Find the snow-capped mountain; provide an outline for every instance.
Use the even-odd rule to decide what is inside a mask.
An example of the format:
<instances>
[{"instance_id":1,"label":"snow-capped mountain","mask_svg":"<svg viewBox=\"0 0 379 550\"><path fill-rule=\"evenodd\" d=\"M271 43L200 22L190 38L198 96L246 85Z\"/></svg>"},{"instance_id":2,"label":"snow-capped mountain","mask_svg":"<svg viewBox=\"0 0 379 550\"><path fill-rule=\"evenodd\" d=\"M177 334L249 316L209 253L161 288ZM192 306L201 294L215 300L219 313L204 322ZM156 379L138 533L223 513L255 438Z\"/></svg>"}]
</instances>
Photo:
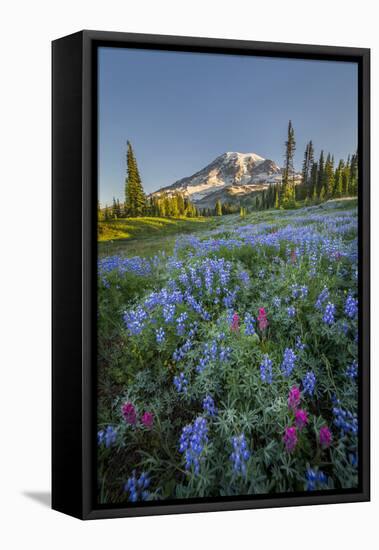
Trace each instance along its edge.
<instances>
[{"instance_id":1,"label":"snow-capped mountain","mask_svg":"<svg viewBox=\"0 0 379 550\"><path fill-rule=\"evenodd\" d=\"M171 195L176 192L182 193L190 198L192 202L202 207L213 207L218 198L223 202L259 191L267 187L272 183L281 182L281 168L273 161L262 157L254 153L227 152L218 157L205 167L191 176L180 179L171 185L158 190L152 195L159 196L166 193Z\"/></svg>"}]
</instances>

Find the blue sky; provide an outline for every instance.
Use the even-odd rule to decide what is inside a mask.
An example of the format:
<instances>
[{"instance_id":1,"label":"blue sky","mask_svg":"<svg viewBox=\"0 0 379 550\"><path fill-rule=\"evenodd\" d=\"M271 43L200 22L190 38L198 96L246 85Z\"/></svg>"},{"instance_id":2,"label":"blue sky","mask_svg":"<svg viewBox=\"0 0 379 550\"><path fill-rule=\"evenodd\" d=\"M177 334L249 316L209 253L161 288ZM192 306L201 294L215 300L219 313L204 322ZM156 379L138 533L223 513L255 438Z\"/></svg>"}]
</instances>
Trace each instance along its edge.
<instances>
[{"instance_id":1,"label":"blue sky","mask_svg":"<svg viewBox=\"0 0 379 550\"><path fill-rule=\"evenodd\" d=\"M101 47L99 52L99 197L102 205L111 203L113 196L122 200L124 191L126 139L131 141L135 152L145 190L148 193L199 170L225 151L253 152L282 164L288 119L292 119L297 145L295 164L300 169L306 142L313 139L317 155L321 148L333 154L336 159L345 158L357 149L357 65L352 63L173 52Z\"/></svg>"}]
</instances>

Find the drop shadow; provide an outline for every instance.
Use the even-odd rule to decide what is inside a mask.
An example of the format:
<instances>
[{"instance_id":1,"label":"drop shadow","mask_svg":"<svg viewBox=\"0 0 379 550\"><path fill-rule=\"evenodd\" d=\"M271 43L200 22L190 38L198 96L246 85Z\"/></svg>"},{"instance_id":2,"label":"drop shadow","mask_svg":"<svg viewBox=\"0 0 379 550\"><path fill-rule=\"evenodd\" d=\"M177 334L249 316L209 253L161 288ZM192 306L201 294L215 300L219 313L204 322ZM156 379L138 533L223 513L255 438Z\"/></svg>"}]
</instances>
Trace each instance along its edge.
<instances>
[{"instance_id":1,"label":"drop shadow","mask_svg":"<svg viewBox=\"0 0 379 550\"><path fill-rule=\"evenodd\" d=\"M47 492L41 491L24 491L22 494L26 497L46 507L51 507L51 493L46 491Z\"/></svg>"}]
</instances>

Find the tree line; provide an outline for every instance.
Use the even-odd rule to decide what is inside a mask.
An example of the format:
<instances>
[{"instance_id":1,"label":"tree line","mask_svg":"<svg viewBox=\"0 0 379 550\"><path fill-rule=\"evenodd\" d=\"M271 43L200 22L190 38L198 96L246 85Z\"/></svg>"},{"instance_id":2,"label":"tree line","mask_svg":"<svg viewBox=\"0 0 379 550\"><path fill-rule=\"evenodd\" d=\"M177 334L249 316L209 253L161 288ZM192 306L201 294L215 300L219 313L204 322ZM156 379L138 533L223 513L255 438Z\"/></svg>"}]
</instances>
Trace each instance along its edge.
<instances>
[{"instance_id":1,"label":"tree line","mask_svg":"<svg viewBox=\"0 0 379 550\"><path fill-rule=\"evenodd\" d=\"M294 158L296 147L295 133L291 121L289 121L287 135L287 139L285 143L284 166L282 172L282 182L277 184L271 184L268 188L255 198L254 209L285 208L295 208L300 201L306 204L316 204L334 198L339 198L347 196L356 196L358 192L358 154L349 155L346 161L341 158L336 165L334 156L321 150L319 158L315 161L315 152L312 139L306 145L300 180L294 168Z\"/></svg>"}]
</instances>

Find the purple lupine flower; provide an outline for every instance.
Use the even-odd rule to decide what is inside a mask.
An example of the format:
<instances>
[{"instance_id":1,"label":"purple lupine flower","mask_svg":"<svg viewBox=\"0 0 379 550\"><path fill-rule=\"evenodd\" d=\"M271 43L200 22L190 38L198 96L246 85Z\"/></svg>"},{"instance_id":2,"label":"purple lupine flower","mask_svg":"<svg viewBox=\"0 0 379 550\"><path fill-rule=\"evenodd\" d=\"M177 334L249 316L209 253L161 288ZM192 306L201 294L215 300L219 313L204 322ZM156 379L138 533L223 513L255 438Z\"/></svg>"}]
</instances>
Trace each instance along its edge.
<instances>
[{"instance_id":1,"label":"purple lupine flower","mask_svg":"<svg viewBox=\"0 0 379 550\"><path fill-rule=\"evenodd\" d=\"M316 309L321 310L324 302L329 298L329 291L327 287L324 287L324 288L319 295L316 301L315 305Z\"/></svg>"},{"instance_id":2,"label":"purple lupine flower","mask_svg":"<svg viewBox=\"0 0 379 550\"><path fill-rule=\"evenodd\" d=\"M117 437L117 429L114 428L110 425L109 424L105 430L103 430L99 431L97 435L98 445L106 444L105 445L105 447L108 448L113 445L115 444Z\"/></svg>"},{"instance_id":3,"label":"purple lupine flower","mask_svg":"<svg viewBox=\"0 0 379 550\"><path fill-rule=\"evenodd\" d=\"M203 406L204 412L210 416L215 416L217 413L217 408L215 405L213 398L209 395L208 395L204 398L203 402Z\"/></svg>"},{"instance_id":4,"label":"purple lupine flower","mask_svg":"<svg viewBox=\"0 0 379 550\"><path fill-rule=\"evenodd\" d=\"M176 326L177 324L176 332L178 336L180 336L184 335L185 331L185 323L188 317L188 313L186 312L182 312L176 320Z\"/></svg>"},{"instance_id":5,"label":"purple lupine flower","mask_svg":"<svg viewBox=\"0 0 379 550\"><path fill-rule=\"evenodd\" d=\"M312 371L308 371L302 381L303 385L304 394L307 394L311 396L313 395L316 383L316 379L315 375Z\"/></svg>"},{"instance_id":6,"label":"purple lupine flower","mask_svg":"<svg viewBox=\"0 0 379 550\"><path fill-rule=\"evenodd\" d=\"M155 331L156 337L156 341L158 344L162 344L164 342L165 338L165 332L163 328L161 327Z\"/></svg>"},{"instance_id":7,"label":"purple lupine flower","mask_svg":"<svg viewBox=\"0 0 379 550\"><path fill-rule=\"evenodd\" d=\"M255 320L253 316L249 313L246 313L244 320L245 328L245 332L244 330L245 335L254 335L255 333L255 329L254 324L255 326Z\"/></svg>"},{"instance_id":8,"label":"purple lupine flower","mask_svg":"<svg viewBox=\"0 0 379 550\"><path fill-rule=\"evenodd\" d=\"M305 477L307 482L306 487L306 491L313 491L317 489L322 489L326 487L328 483L327 476L322 471L318 471L308 468Z\"/></svg>"},{"instance_id":9,"label":"purple lupine flower","mask_svg":"<svg viewBox=\"0 0 379 550\"><path fill-rule=\"evenodd\" d=\"M351 319L356 319L356 318L358 314L358 300L354 298L351 294L349 294L346 299L345 306L344 310L346 315Z\"/></svg>"},{"instance_id":10,"label":"purple lupine flower","mask_svg":"<svg viewBox=\"0 0 379 550\"><path fill-rule=\"evenodd\" d=\"M287 307L287 314L289 318L294 318L296 314L296 310L294 306L291 306Z\"/></svg>"},{"instance_id":11,"label":"purple lupine flower","mask_svg":"<svg viewBox=\"0 0 379 550\"><path fill-rule=\"evenodd\" d=\"M296 337L296 341L295 345L296 347L299 351L303 351L306 347L306 344L304 344L299 336Z\"/></svg>"},{"instance_id":12,"label":"purple lupine flower","mask_svg":"<svg viewBox=\"0 0 379 550\"><path fill-rule=\"evenodd\" d=\"M194 474L198 475L200 471L200 466L204 449L208 441L208 430L206 418L198 417L193 423L183 427L179 442L179 452L184 454L185 462L185 467L188 472L193 468Z\"/></svg>"},{"instance_id":13,"label":"purple lupine flower","mask_svg":"<svg viewBox=\"0 0 379 550\"><path fill-rule=\"evenodd\" d=\"M358 420L356 414L346 410L341 407L338 399L335 402L337 406L333 407L332 411L334 416L334 425L341 430L341 434L342 436L349 433L355 436L358 432Z\"/></svg>"},{"instance_id":14,"label":"purple lupine flower","mask_svg":"<svg viewBox=\"0 0 379 550\"><path fill-rule=\"evenodd\" d=\"M356 378L358 374L358 363L355 359L347 368L345 372L346 376L352 380Z\"/></svg>"},{"instance_id":15,"label":"purple lupine flower","mask_svg":"<svg viewBox=\"0 0 379 550\"><path fill-rule=\"evenodd\" d=\"M281 366L281 369L284 376L289 377L291 374L295 366L295 362L297 358L296 354L294 352L291 348L286 348L284 352L283 359Z\"/></svg>"},{"instance_id":16,"label":"purple lupine flower","mask_svg":"<svg viewBox=\"0 0 379 550\"><path fill-rule=\"evenodd\" d=\"M146 473L142 472L139 478L137 478L135 470L133 470L132 475L127 481L124 486L124 491L129 494L127 499L131 502L136 502L140 500L144 501L149 499L150 495L147 490L150 484L150 479Z\"/></svg>"},{"instance_id":17,"label":"purple lupine flower","mask_svg":"<svg viewBox=\"0 0 379 550\"><path fill-rule=\"evenodd\" d=\"M260 370L261 380L266 383L271 384L273 379L272 368L272 361L266 353L263 358L263 360L260 366Z\"/></svg>"},{"instance_id":18,"label":"purple lupine flower","mask_svg":"<svg viewBox=\"0 0 379 550\"><path fill-rule=\"evenodd\" d=\"M246 463L250 456L250 452L248 449L244 433L240 435L232 437L231 440L233 448L233 451L230 456L230 460L232 461L234 474L239 474L246 475Z\"/></svg>"},{"instance_id":19,"label":"purple lupine flower","mask_svg":"<svg viewBox=\"0 0 379 550\"><path fill-rule=\"evenodd\" d=\"M323 322L329 326L335 323L335 310L336 309L334 304L330 302L328 302L325 308L325 309L323 317Z\"/></svg>"},{"instance_id":20,"label":"purple lupine flower","mask_svg":"<svg viewBox=\"0 0 379 550\"><path fill-rule=\"evenodd\" d=\"M183 372L182 372L178 374L180 375L175 376L173 380L174 385L178 393L187 393L188 381Z\"/></svg>"}]
</instances>

